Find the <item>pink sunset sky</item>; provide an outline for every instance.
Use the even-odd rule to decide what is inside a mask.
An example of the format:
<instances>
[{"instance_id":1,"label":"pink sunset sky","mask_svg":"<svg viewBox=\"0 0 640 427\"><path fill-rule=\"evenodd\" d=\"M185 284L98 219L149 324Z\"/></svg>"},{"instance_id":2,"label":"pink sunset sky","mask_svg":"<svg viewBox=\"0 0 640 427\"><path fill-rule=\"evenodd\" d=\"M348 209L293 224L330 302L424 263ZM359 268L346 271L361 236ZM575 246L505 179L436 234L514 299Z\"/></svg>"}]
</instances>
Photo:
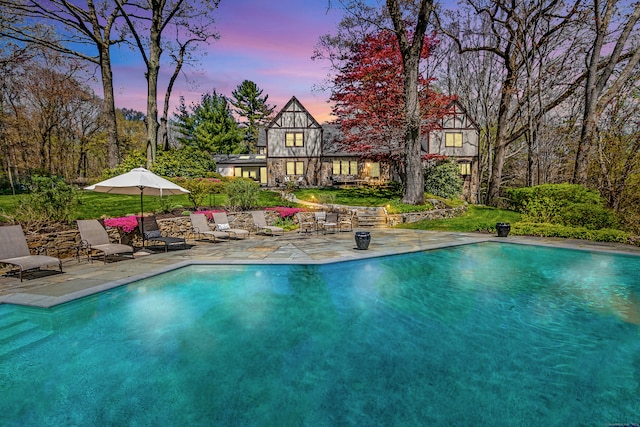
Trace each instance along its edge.
<instances>
[{"instance_id":1,"label":"pink sunset sky","mask_svg":"<svg viewBox=\"0 0 640 427\"><path fill-rule=\"evenodd\" d=\"M255 82L269 98L268 102L280 109L292 96L296 96L317 120L321 123L332 119L328 92L315 91L313 86L321 84L330 71L326 62L310 60L320 35L333 32L342 15L342 10L336 9L327 10L328 0L222 0L216 14L216 27L221 39L200 47L196 56L200 59L200 63L184 70L188 78L181 76L174 87L169 115L173 117L181 95L185 98L187 105L200 100L202 94L215 90L220 94L230 97L233 90L245 79ZM143 65L138 53L124 48L113 50L116 106L146 112L146 84ZM161 110L168 79L173 70L164 54L159 85L159 107Z\"/></svg>"}]
</instances>

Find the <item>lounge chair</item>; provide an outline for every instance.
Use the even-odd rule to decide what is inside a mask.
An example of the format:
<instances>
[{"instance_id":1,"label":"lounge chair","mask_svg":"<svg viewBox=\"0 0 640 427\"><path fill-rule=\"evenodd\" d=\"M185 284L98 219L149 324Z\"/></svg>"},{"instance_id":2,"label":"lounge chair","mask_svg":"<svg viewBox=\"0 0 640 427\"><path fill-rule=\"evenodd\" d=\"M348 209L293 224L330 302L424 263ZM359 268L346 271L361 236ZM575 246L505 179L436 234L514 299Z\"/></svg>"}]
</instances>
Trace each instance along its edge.
<instances>
[{"instance_id":1,"label":"lounge chair","mask_svg":"<svg viewBox=\"0 0 640 427\"><path fill-rule=\"evenodd\" d=\"M143 218L138 217L138 223L142 222L143 234L142 232L143 242L143 247L145 246L145 242L158 242L164 244L165 252L167 252L170 245L180 244L182 247L186 247L186 242L184 237L175 237L163 236L159 227L155 216L151 215Z\"/></svg>"},{"instance_id":2,"label":"lounge chair","mask_svg":"<svg viewBox=\"0 0 640 427\"><path fill-rule=\"evenodd\" d=\"M303 214L301 212L297 212L295 215L297 220L298 220L299 226L299 233L308 233L313 231L316 229L316 225L315 221L312 221L304 218Z\"/></svg>"},{"instance_id":3,"label":"lounge chair","mask_svg":"<svg viewBox=\"0 0 640 427\"><path fill-rule=\"evenodd\" d=\"M0 227L0 264L6 264L13 265L19 268L19 277L21 282L23 279L23 272L49 265L57 265L62 273L62 263L60 259L46 255L31 255L24 233L20 225L13 225L11 226L4 226Z\"/></svg>"},{"instance_id":4,"label":"lounge chair","mask_svg":"<svg viewBox=\"0 0 640 427\"><path fill-rule=\"evenodd\" d=\"M264 211L252 211L251 213L254 223L255 227L257 228L259 232L266 234L274 235L277 233L284 234L284 229L280 227L267 225Z\"/></svg>"},{"instance_id":5,"label":"lounge chair","mask_svg":"<svg viewBox=\"0 0 640 427\"><path fill-rule=\"evenodd\" d=\"M206 216L203 214L190 214L190 218L192 226L192 231L195 236L204 236L210 239L215 242L221 239L228 239L229 235L226 233L214 230L211 229L207 220Z\"/></svg>"},{"instance_id":6,"label":"lounge chair","mask_svg":"<svg viewBox=\"0 0 640 427\"><path fill-rule=\"evenodd\" d=\"M223 232L228 233L229 237L233 238L238 239L242 236L247 239L251 233L247 230L235 228L231 228L228 218L225 212L214 212L213 215L214 221L216 225L217 230Z\"/></svg>"},{"instance_id":7,"label":"lounge chair","mask_svg":"<svg viewBox=\"0 0 640 427\"><path fill-rule=\"evenodd\" d=\"M116 243L111 243L107 231L98 220L76 220L81 237L81 244L87 251L88 258L92 263L92 251L102 252L104 256L104 263L106 264L108 256L129 253L133 256L134 250L132 246Z\"/></svg>"}]
</instances>

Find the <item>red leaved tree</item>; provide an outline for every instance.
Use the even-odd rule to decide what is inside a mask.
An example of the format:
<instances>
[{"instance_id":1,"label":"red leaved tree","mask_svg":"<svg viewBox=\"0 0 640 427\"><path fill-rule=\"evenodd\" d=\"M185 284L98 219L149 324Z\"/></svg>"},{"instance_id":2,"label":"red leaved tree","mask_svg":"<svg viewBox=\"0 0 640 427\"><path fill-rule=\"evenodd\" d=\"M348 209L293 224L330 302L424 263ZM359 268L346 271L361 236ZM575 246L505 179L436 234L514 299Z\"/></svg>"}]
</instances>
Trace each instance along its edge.
<instances>
[{"instance_id":1,"label":"red leaved tree","mask_svg":"<svg viewBox=\"0 0 640 427\"><path fill-rule=\"evenodd\" d=\"M388 161L405 183L404 153L405 135L404 83L403 64L395 33L389 30L383 30L375 34L367 36L363 41L354 47L334 80L334 86L331 99L334 103L333 112L341 126L343 135L341 143L344 150L378 161ZM418 91L422 117L421 134L424 135L439 126L440 120L448 111L447 107L453 98L434 91L431 87L432 80L420 75ZM426 60L437 43L433 37L426 36L421 53L421 59Z\"/></svg>"}]
</instances>

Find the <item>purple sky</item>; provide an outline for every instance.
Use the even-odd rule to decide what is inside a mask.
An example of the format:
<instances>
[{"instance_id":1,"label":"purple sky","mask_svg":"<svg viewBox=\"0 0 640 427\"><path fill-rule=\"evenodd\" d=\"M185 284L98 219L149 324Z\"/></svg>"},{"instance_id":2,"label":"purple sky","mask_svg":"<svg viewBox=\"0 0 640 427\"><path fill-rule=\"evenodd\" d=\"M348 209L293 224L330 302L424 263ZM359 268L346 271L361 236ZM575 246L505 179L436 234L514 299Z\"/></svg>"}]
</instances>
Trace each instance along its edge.
<instances>
[{"instance_id":1,"label":"purple sky","mask_svg":"<svg viewBox=\"0 0 640 427\"><path fill-rule=\"evenodd\" d=\"M313 91L313 86L321 83L329 71L327 62L310 60L320 35L332 32L340 19L342 10L327 10L328 0L222 0L217 13L216 26L221 38L207 46L203 46L198 53L201 63L186 70L189 82L182 75L177 82L172 94L170 117L175 112L180 96L184 96L188 106L192 102L199 102L201 95L214 89L227 97L245 79L255 82L269 97L269 103L280 108L295 95L320 123L331 119L328 93ZM144 77L144 68L137 52L122 48L113 52L116 107L121 108L131 108L146 112L146 83ZM159 105L161 109L168 78L173 70L165 65L161 70Z\"/></svg>"}]
</instances>

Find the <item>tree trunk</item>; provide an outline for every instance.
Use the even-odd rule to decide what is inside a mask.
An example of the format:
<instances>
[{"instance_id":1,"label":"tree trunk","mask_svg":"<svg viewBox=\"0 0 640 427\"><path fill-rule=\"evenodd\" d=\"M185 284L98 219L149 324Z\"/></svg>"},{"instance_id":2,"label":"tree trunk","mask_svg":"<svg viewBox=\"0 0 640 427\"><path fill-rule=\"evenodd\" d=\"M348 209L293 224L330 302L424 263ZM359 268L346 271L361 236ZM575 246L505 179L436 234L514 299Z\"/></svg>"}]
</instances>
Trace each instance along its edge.
<instances>
[{"instance_id":1,"label":"tree trunk","mask_svg":"<svg viewBox=\"0 0 640 427\"><path fill-rule=\"evenodd\" d=\"M104 101L103 102L103 109L106 121L107 145L107 163L109 168L115 168L118 164L121 156L117 131L117 124L112 72L110 60L110 54L108 46L100 48L100 59Z\"/></svg>"},{"instance_id":2,"label":"tree trunk","mask_svg":"<svg viewBox=\"0 0 640 427\"><path fill-rule=\"evenodd\" d=\"M156 150L159 124L158 123L157 94L158 77L160 66L160 57L162 50L159 45L160 39L160 33L152 25L151 38L151 43L149 53L149 63L147 75L148 90L147 101L147 121L147 168L150 168L156 157Z\"/></svg>"},{"instance_id":3,"label":"tree trunk","mask_svg":"<svg viewBox=\"0 0 640 427\"><path fill-rule=\"evenodd\" d=\"M387 0L387 9L393 22L394 29L402 57L404 71L405 119L406 126L405 135L405 178L403 192L403 203L415 205L424 205L424 178L421 157L421 151L420 130L422 118L418 96L418 81L419 65L427 24L433 8L433 0L421 0L416 24L412 42L408 40L406 25L397 0Z\"/></svg>"},{"instance_id":4,"label":"tree trunk","mask_svg":"<svg viewBox=\"0 0 640 427\"><path fill-rule=\"evenodd\" d=\"M418 58L410 58L410 60L405 62L405 77L404 82L406 122L405 145L405 169L406 181L404 186L403 203L407 204L418 205L424 204L424 181L423 168L421 158L420 128L421 122L421 118L417 87L418 77Z\"/></svg>"}]
</instances>

